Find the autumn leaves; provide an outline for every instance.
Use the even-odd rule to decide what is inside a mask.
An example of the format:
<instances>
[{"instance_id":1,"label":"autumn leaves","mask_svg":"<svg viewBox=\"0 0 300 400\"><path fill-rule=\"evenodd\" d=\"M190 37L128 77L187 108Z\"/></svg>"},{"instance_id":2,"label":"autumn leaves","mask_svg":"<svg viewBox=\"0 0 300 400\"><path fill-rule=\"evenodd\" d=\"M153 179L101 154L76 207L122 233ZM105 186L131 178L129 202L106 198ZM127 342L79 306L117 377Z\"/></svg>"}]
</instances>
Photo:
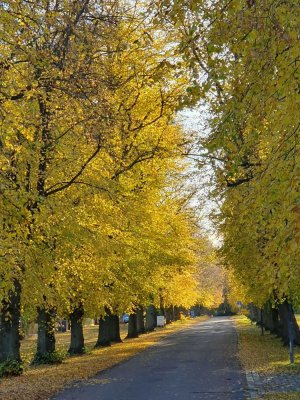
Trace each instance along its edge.
<instances>
[{"instance_id":1,"label":"autumn leaves","mask_svg":"<svg viewBox=\"0 0 300 400\"><path fill-rule=\"evenodd\" d=\"M134 313L138 307L152 305L189 307L198 297L195 270L198 261L197 246L199 233L187 201L189 194L182 177L184 151L188 139L174 121L176 111L186 90L187 78L168 61L169 47L148 22L113 2L99 7L96 1L58 2L29 2L7 1L0 14L1 91L0 96L1 117L0 158L1 255L0 260L1 292L0 361L8 366L16 362L15 374L21 371L19 347L19 324L22 319L39 320L39 334L36 360L51 361L55 354L54 316L80 315L73 324L81 341L72 344L82 349L82 316L98 317L125 312Z\"/></svg>"},{"instance_id":2,"label":"autumn leaves","mask_svg":"<svg viewBox=\"0 0 300 400\"><path fill-rule=\"evenodd\" d=\"M297 1L282 2L278 1L218 1L213 4L209 1L183 1L157 1L158 15L178 35L181 53L195 76L194 84L189 89L192 95L205 100L210 112L208 119L210 131L201 144L206 159L214 170L216 179L213 185L213 195L221 207L216 219L223 239L222 254L230 272L229 280L232 286L231 297L233 304L240 299L245 303L252 301L260 307L270 301L275 308L287 301L299 306L299 178L300 168L299 141L299 9Z\"/></svg>"}]
</instances>

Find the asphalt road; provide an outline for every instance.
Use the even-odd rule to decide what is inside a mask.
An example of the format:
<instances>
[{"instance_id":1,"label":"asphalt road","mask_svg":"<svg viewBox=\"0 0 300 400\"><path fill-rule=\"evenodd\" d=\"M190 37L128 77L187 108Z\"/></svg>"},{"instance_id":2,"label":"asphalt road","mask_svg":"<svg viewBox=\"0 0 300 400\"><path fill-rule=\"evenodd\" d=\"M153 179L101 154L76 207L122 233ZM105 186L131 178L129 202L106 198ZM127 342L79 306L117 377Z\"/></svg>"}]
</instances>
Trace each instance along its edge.
<instances>
[{"instance_id":1,"label":"asphalt road","mask_svg":"<svg viewBox=\"0 0 300 400\"><path fill-rule=\"evenodd\" d=\"M166 400L241 400L246 398L246 380L236 357L237 349L237 335L232 321L225 317L216 317L204 322L199 323L180 332L170 335L138 355L123 363L99 374L76 387L64 390L52 400Z\"/></svg>"}]
</instances>

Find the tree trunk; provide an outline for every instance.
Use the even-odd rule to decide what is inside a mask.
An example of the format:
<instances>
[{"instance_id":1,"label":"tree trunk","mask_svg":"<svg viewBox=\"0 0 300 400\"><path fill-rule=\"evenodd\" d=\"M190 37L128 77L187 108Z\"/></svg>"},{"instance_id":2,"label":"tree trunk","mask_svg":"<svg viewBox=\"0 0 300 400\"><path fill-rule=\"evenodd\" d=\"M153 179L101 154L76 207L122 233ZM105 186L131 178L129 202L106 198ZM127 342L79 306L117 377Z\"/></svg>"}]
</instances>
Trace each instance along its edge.
<instances>
[{"instance_id":1,"label":"tree trunk","mask_svg":"<svg viewBox=\"0 0 300 400\"><path fill-rule=\"evenodd\" d=\"M250 303L248 306L249 313L249 317L252 322L256 322L256 308L253 303Z\"/></svg>"},{"instance_id":2,"label":"tree trunk","mask_svg":"<svg viewBox=\"0 0 300 400\"><path fill-rule=\"evenodd\" d=\"M279 324L278 317L278 310L272 306L271 302L267 302L264 307L264 321L265 329L270 331L273 334L278 334L278 322Z\"/></svg>"},{"instance_id":3,"label":"tree trunk","mask_svg":"<svg viewBox=\"0 0 300 400\"><path fill-rule=\"evenodd\" d=\"M100 346L106 347L111 345L112 319L111 317L112 315L109 309L105 308L106 315L105 316L101 316L99 320L99 324L98 339L96 344L95 347L102 347Z\"/></svg>"},{"instance_id":4,"label":"tree trunk","mask_svg":"<svg viewBox=\"0 0 300 400\"><path fill-rule=\"evenodd\" d=\"M166 320L166 324L168 324L172 322L173 320L173 308L171 307L167 307L169 308L166 308L165 312Z\"/></svg>"},{"instance_id":5,"label":"tree trunk","mask_svg":"<svg viewBox=\"0 0 300 400\"><path fill-rule=\"evenodd\" d=\"M253 308L253 322L255 322L257 326L260 326L261 324L261 315L260 308L254 305Z\"/></svg>"},{"instance_id":6,"label":"tree trunk","mask_svg":"<svg viewBox=\"0 0 300 400\"><path fill-rule=\"evenodd\" d=\"M119 316L115 314L112 314L110 317L110 337L112 342L118 343L122 342L122 340L120 336L120 331Z\"/></svg>"},{"instance_id":7,"label":"tree trunk","mask_svg":"<svg viewBox=\"0 0 300 400\"><path fill-rule=\"evenodd\" d=\"M55 352L55 323L56 311L53 307L48 309L42 306L38 308L38 318L37 316L38 328L37 351L35 356L36 360L40 360L46 357L50 353Z\"/></svg>"},{"instance_id":8,"label":"tree trunk","mask_svg":"<svg viewBox=\"0 0 300 400\"><path fill-rule=\"evenodd\" d=\"M271 309L272 319L272 328L271 333L278 335L279 335L279 315L278 310L277 308L273 308Z\"/></svg>"},{"instance_id":9,"label":"tree trunk","mask_svg":"<svg viewBox=\"0 0 300 400\"><path fill-rule=\"evenodd\" d=\"M273 327L273 322L271 309L272 309L270 302L268 302L264 305L263 309L264 321L264 326L266 330L271 331Z\"/></svg>"},{"instance_id":10,"label":"tree trunk","mask_svg":"<svg viewBox=\"0 0 300 400\"><path fill-rule=\"evenodd\" d=\"M279 303L278 310L280 320L279 327L279 333L283 341L286 346L289 342L289 304L287 300L280 304ZM299 329L293 310L292 311L292 334L294 339L294 343L298 345L300 345L300 334Z\"/></svg>"},{"instance_id":11,"label":"tree trunk","mask_svg":"<svg viewBox=\"0 0 300 400\"><path fill-rule=\"evenodd\" d=\"M153 305L149 305L146 310L146 321L145 330L148 332L153 331L157 325L156 316L156 310L154 306Z\"/></svg>"},{"instance_id":12,"label":"tree trunk","mask_svg":"<svg viewBox=\"0 0 300 400\"><path fill-rule=\"evenodd\" d=\"M142 334L145 333L144 313L143 307L140 306L137 310L137 330L138 334Z\"/></svg>"},{"instance_id":13,"label":"tree trunk","mask_svg":"<svg viewBox=\"0 0 300 400\"><path fill-rule=\"evenodd\" d=\"M68 352L71 354L83 354L85 351L84 345L83 324L84 308L82 303L81 303L70 313L71 329L71 341L70 346Z\"/></svg>"},{"instance_id":14,"label":"tree trunk","mask_svg":"<svg viewBox=\"0 0 300 400\"><path fill-rule=\"evenodd\" d=\"M21 286L20 282L16 279L13 280L14 288L8 292L8 300L3 300L1 305L0 326L0 363L10 360L15 360L19 363L21 361L20 350L20 337L19 326L21 314L20 308L21 294Z\"/></svg>"},{"instance_id":15,"label":"tree trunk","mask_svg":"<svg viewBox=\"0 0 300 400\"><path fill-rule=\"evenodd\" d=\"M264 317L263 308L260 308L260 320L261 334L264 335Z\"/></svg>"},{"instance_id":16,"label":"tree trunk","mask_svg":"<svg viewBox=\"0 0 300 400\"><path fill-rule=\"evenodd\" d=\"M180 320L180 311L179 307L176 307L175 305L174 310L174 317L175 321Z\"/></svg>"},{"instance_id":17,"label":"tree trunk","mask_svg":"<svg viewBox=\"0 0 300 400\"><path fill-rule=\"evenodd\" d=\"M160 303L160 315L165 316L165 310L164 303L164 299L162 295L162 294L159 295Z\"/></svg>"},{"instance_id":18,"label":"tree trunk","mask_svg":"<svg viewBox=\"0 0 300 400\"><path fill-rule=\"evenodd\" d=\"M138 337L137 322L137 314L135 313L129 315L128 330L127 338L136 338Z\"/></svg>"}]
</instances>

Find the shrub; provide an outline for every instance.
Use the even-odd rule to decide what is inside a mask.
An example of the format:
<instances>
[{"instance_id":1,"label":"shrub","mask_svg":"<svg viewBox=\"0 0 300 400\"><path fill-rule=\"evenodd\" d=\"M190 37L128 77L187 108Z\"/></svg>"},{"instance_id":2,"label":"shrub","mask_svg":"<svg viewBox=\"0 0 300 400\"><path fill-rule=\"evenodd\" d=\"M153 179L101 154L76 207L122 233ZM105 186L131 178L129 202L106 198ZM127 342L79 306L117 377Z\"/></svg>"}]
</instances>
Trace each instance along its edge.
<instances>
[{"instance_id":1,"label":"shrub","mask_svg":"<svg viewBox=\"0 0 300 400\"><path fill-rule=\"evenodd\" d=\"M37 353L34 358L32 362L33 365L48 364L61 364L66 356L66 352L62 351L53 351L55 352L50 352L43 354L41 354Z\"/></svg>"},{"instance_id":2,"label":"shrub","mask_svg":"<svg viewBox=\"0 0 300 400\"><path fill-rule=\"evenodd\" d=\"M24 369L24 365L22 362L15 359L9 359L4 362L0 363L0 377L14 376L18 376L22 374Z\"/></svg>"}]
</instances>

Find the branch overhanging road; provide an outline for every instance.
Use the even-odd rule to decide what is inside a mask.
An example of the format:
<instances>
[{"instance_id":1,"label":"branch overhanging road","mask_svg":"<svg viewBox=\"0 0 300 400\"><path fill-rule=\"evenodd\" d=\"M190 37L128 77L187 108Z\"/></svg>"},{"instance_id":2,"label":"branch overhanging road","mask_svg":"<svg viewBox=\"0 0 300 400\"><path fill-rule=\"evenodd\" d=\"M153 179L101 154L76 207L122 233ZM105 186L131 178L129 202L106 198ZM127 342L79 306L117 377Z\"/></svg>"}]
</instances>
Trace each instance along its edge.
<instances>
[{"instance_id":1,"label":"branch overhanging road","mask_svg":"<svg viewBox=\"0 0 300 400\"><path fill-rule=\"evenodd\" d=\"M191 326L184 330L169 336L129 360L110 369L100 373L93 378L71 388L65 389L52 400L131 400L137 399L146 400L240 400L246 399L247 389L246 379L236 356L237 352L237 336L233 321L229 318L223 317L217 317Z\"/></svg>"}]
</instances>

